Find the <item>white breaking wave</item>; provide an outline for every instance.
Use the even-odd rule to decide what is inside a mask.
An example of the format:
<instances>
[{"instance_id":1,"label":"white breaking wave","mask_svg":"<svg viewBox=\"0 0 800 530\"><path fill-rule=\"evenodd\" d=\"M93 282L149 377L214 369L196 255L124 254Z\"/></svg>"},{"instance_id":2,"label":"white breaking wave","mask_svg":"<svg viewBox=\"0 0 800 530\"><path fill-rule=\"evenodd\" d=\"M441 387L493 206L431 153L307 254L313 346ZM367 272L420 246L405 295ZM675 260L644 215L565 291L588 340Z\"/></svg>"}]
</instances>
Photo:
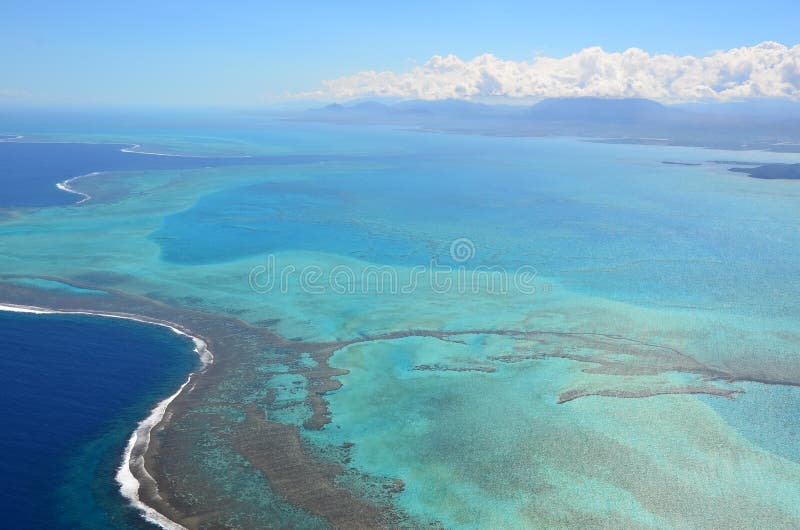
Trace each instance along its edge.
<instances>
[{"instance_id":1,"label":"white breaking wave","mask_svg":"<svg viewBox=\"0 0 800 530\"><path fill-rule=\"evenodd\" d=\"M91 197L89 194L76 190L71 187L71 183L81 178L86 177L98 175L101 173L99 172L92 172L90 173L70 178L56 184L56 187L61 190L70 193L84 197L73 205L78 205L83 203L91 199Z\"/></svg>"},{"instance_id":2,"label":"white breaking wave","mask_svg":"<svg viewBox=\"0 0 800 530\"><path fill-rule=\"evenodd\" d=\"M158 403L146 418L139 423L127 443L120 466L117 471L115 478L120 487L120 492L142 515L145 519L166 530L186 530L186 528L167 517L142 501L139 495L141 483L134 472L135 471L155 486L155 482L144 466L144 456L149 445L152 429L161 422L169 405L191 382L197 372L193 372L175 393ZM105 313L86 311L63 311L31 306L0 303L0 311L39 314L74 314L89 315L130 320L167 327L174 333L191 338L195 345L194 351L198 354L202 364L201 372L213 362L213 355L201 338L192 335L169 322L147 319L133 315L113 313Z\"/></svg>"},{"instance_id":3,"label":"white breaking wave","mask_svg":"<svg viewBox=\"0 0 800 530\"><path fill-rule=\"evenodd\" d=\"M170 157L187 158L212 158L212 155L181 154L144 151L141 150L141 144L132 144L130 147L122 148L121 151L126 153L146 155ZM249 156L242 156L240 157L232 157L235 158L249 158Z\"/></svg>"},{"instance_id":4,"label":"white breaking wave","mask_svg":"<svg viewBox=\"0 0 800 530\"><path fill-rule=\"evenodd\" d=\"M192 154L168 153L149 151L141 151L141 144L127 144L127 147L123 147L119 150L125 153L167 157L190 158L252 158L252 155L231 155L227 156L207 155ZM27 139L21 135L11 138L0 138L0 142L8 142L25 139L25 144L75 144L98 145L126 145L125 141L97 141L75 140L31 139Z\"/></svg>"},{"instance_id":5,"label":"white breaking wave","mask_svg":"<svg viewBox=\"0 0 800 530\"><path fill-rule=\"evenodd\" d=\"M599 47L590 47L563 58L539 56L529 61L504 60L492 54L481 55L471 60L463 60L454 55L434 56L422 65L404 72L382 71L364 71L324 82L319 90L294 95L298 97L349 99L364 97L385 97L435 100L452 98L459 99L494 97L541 99L551 97L640 97L667 102L710 100L727 101L747 98L766 97L800 99L800 44L791 47L775 42L764 42L755 46L735 48L700 57L665 54L651 54L638 48L631 48L621 52L607 52Z\"/></svg>"}]
</instances>

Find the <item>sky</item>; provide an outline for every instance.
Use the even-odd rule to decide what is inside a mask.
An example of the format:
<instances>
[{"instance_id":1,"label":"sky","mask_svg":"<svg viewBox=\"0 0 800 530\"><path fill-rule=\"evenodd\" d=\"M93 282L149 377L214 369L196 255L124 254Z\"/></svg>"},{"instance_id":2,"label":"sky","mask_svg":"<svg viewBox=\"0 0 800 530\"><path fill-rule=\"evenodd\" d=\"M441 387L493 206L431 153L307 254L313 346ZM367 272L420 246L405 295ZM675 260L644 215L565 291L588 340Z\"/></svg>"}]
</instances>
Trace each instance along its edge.
<instances>
[{"instance_id":1,"label":"sky","mask_svg":"<svg viewBox=\"0 0 800 530\"><path fill-rule=\"evenodd\" d=\"M554 77L566 63L544 72L536 57L558 59L574 56L581 62L601 60L615 68L640 68L614 55L634 47L649 56L710 57L716 51L755 46L766 41L779 43L788 49L780 63L787 86L772 89L792 95L795 59L800 60L799 2L672 1L668 2L623 1L612 3L560 0L556 2L462 1L258 1L193 2L174 0L127 2L88 1L0 0L0 102L6 105L256 106L303 97L320 100L370 96L371 91L400 92L400 96L434 98L457 92L464 79L450 80L433 95L426 92L431 61L451 56L462 63L463 76L474 75L476 57L495 59L484 85L467 87L468 98L490 85L504 94L546 90L536 76ZM388 72L389 83L358 89L372 72ZM660 66L647 60L641 67L657 77ZM661 99L676 99L670 88ZM497 77L497 68L512 77ZM340 89L348 81L357 88ZM417 88L402 88L411 81ZM800 69L796 86L800 95Z\"/></svg>"}]
</instances>

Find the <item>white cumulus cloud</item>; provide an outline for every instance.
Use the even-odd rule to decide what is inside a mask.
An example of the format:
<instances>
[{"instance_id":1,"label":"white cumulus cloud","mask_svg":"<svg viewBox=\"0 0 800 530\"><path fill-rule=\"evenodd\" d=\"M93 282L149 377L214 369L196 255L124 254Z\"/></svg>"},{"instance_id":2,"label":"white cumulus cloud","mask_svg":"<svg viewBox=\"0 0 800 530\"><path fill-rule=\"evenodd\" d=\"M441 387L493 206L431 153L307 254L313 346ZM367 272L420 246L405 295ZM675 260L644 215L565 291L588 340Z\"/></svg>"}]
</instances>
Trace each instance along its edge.
<instances>
[{"instance_id":1,"label":"white cumulus cloud","mask_svg":"<svg viewBox=\"0 0 800 530\"><path fill-rule=\"evenodd\" d=\"M800 99L800 44L790 47L774 42L764 42L755 46L736 48L701 57L660 54L652 55L638 48L631 48L620 53L605 52L601 47L590 47L563 58L537 57L529 61L508 61L491 54L480 55L471 60L463 60L454 55L434 56L422 65L404 72L380 71L363 71L354 75L323 81L321 88L298 96L343 100L362 97L391 97L435 100L452 98L465 99L497 96L509 98L534 98L580 96L619 97L642 97L668 102L711 100L724 101L758 97L772 97Z\"/></svg>"}]
</instances>

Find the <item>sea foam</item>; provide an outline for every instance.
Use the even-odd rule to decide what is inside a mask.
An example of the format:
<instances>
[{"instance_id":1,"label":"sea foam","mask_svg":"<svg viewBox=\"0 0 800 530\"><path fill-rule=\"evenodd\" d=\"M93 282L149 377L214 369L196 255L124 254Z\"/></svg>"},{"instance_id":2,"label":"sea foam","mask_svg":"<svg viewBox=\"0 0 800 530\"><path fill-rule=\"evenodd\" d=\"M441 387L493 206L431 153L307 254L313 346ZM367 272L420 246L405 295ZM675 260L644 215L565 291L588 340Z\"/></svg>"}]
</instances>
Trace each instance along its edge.
<instances>
[{"instance_id":1,"label":"sea foam","mask_svg":"<svg viewBox=\"0 0 800 530\"><path fill-rule=\"evenodd\" d=\"M166 327L176 334L190 338L195 346L194 351L200 358L202 365L201 369L190 374L187 379L175 393L161 401L152 409L148 416L139 423L126 444L121 464L117 471L115 478L120 488L120 492L141 514L148 521L166 530L186 530L186 528L167 517L142 501L139 493L141 482L137 475L148 481L155 487L155 480L147 471L144 464L144 456L148 448L152 431L162 420L170 403L191 383L194 376L213 363L213 355L204 340L191 334L172 323L127 314L84 311L57 310L32 306L0 303L0 311L37 314L68 314L89 315L129 320Z\"/></svg>"}]
</instances>

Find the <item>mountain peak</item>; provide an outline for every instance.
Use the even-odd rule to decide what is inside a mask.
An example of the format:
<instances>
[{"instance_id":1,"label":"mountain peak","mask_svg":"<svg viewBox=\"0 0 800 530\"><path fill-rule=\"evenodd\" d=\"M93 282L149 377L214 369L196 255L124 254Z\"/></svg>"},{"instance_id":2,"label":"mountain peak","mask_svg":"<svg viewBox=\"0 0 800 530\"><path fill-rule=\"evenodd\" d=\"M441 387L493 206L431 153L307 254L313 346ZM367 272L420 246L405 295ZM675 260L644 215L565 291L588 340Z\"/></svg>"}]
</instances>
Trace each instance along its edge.
<instances>
[{"instance_id":1,"label":"mountain peak","mask_svg":"<svg viewBox=\"0 0 800 530\"><path fill-rule=\"evenodd\" d=\"M625 122L640 121L669 118L684 113L678 110L672 109L652 100L640 98L611 98L589 97L567 97L546 99L532 106L530 110L531 115L537 119L552 121L572 121L591 122L595 121L614 122Z\"/></svg>"}]
</instances>

